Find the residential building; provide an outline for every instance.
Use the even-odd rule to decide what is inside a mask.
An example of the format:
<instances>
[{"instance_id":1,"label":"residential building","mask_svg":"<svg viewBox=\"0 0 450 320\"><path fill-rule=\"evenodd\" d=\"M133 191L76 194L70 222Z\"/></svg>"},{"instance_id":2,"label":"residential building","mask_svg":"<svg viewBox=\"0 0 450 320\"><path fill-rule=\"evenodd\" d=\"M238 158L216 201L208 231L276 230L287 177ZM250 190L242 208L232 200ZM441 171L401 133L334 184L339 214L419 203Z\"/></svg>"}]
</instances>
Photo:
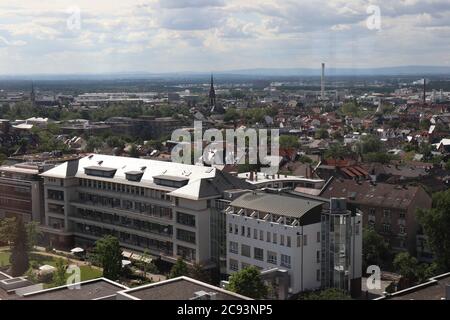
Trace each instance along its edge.
<instances>
[{"instance_id":1,"label":"residential building","mask_svg":"<svg viewBox=\"0 0 450 320\"><path fill-rule=\"evenodd\" d=\"M416 216L416 212L418 208L426 209L431 208L432 202L431 196L420 186L404 186L385 183L377 183L370 181L357 181L345 179L333 179L322 191L321 196L326 198L339 197L346 198L348 202L354 205L363 212L363 227L373 227L378 233L384 237L394 250L401 251L408 251L412 254L416 255L416 239L419 229L419 225Z\"/></svg>"},{"instance_id":2,"label":"residential building","mask_svg":"<svg viewBox=\"0 0 450 320\"><path fill-rule=\"evenodd\" d=\"M227 234L227 273L231 274L248 266L255 266L263 272L270 270L287 271L289 279L288 295L304 291L330 287L334 287L350 291L355 295L359 294L361 286L362 237L361 232L362 217L359 213L347 210L345 199L334 199L328 200L316 197L285 193L281 194L258 191L249 191L230 201L225 210Z\"/></svg>"}]
</instances>

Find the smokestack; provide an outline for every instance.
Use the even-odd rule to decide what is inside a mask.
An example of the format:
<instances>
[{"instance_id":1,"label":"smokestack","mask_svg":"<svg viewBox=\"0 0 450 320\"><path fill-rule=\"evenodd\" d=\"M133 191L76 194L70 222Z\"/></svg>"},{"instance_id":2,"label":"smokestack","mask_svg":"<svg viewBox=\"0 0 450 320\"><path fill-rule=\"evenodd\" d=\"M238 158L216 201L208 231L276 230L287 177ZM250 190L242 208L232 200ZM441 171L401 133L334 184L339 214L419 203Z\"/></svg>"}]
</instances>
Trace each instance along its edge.
<instances>
[{"instance_id":1,"label":"smokestack","mask_svg":"<svg viewBox=\"0 0 450 320\"><path fill-rule=\"evenodd\" d=\"M425 106L426 102L426 80L424 77L423 82L424 80L423 87L423 103Z\"/></svg>"},{"instance_id":2,"label":"smokestack","mask_svg":"<svg viewBox=\"0 0 450 320\"><path fill-rule=\"evenodd\" d=\"M322 63L322 67L321 82L321 99L322 101L325 100L325 63Z\"/></svg>"}]
</instances>

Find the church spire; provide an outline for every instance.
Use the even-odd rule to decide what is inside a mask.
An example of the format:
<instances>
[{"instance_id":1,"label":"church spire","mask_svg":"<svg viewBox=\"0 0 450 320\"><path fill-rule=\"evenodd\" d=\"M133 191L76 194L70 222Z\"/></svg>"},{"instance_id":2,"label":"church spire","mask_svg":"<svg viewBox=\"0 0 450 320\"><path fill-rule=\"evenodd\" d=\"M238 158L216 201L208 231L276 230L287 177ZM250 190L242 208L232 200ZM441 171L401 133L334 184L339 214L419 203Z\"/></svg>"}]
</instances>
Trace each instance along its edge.
<instances>
[{"instance_id":1,"label":"church spire","mask_svg":"<svg viewBox=\"0 0 450 320\"><path fill-rule=\"evenodd\" d=\"M213 112L216 106L216 95L214 87L214 81L213 74L211 74L211 84L209 94L209 107L211 108L211 112Z\"/></svg>"}]
</instances>

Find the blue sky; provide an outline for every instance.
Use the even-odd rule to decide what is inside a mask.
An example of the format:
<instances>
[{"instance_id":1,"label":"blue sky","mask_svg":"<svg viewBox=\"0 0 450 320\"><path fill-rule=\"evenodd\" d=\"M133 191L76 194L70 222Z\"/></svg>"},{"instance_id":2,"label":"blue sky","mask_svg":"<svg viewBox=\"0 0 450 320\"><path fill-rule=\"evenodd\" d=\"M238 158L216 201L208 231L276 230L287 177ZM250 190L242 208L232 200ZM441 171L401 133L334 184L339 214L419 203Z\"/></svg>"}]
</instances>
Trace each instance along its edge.
<instances>
[{"instance_id":1,"label":"blue sky","mask_svg":"<svg viewBox=\"0 0 450 320\"><path fill-rule=\"evenodd\" d=\"M327 0L128 0L117 1L105 0L0 0L0 74L59 73L152 72L211 71L256 68L320 67L322 60L332 67L377 67L407 65L450 65L450 0L355 1ZM373 8L379 8L379 20ZM373 21L379 21L380 29Z\"/></svg>"}]
</instances>

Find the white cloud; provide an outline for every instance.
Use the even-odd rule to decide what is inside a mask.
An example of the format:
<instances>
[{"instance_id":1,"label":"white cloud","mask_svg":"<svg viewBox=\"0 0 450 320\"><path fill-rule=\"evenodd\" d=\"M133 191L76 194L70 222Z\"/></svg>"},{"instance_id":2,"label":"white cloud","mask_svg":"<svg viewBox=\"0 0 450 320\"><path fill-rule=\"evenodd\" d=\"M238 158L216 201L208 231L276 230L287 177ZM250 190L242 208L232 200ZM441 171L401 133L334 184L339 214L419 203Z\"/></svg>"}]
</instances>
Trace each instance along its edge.
<instances>
[{"instance_id":1,"label":"white cloud","mask_svg":"<svg viewBox=\"0 0 450 320\"><path fill-rule=\"evenodd\" d=\"M450 49L450 43L444 40L450 37L450 2L446 0L405 0L401 1L375 0L191 0L126 0L118 2L107 0L39 0L20 0L12 2L1 1L0 6L0 67L1 73L72 72L156 71L209 70L261 67L300 67L317 66L323 59L336 66L381 66L399 64L425 64L448 63L447 53ZM367 8L370 4L379 5L381 14L381 30L368 30L366 26ZM67 28L68 15L66 10L75 5L81 9L81 30L71 30Z\"/></svg>"}]
</instances>

